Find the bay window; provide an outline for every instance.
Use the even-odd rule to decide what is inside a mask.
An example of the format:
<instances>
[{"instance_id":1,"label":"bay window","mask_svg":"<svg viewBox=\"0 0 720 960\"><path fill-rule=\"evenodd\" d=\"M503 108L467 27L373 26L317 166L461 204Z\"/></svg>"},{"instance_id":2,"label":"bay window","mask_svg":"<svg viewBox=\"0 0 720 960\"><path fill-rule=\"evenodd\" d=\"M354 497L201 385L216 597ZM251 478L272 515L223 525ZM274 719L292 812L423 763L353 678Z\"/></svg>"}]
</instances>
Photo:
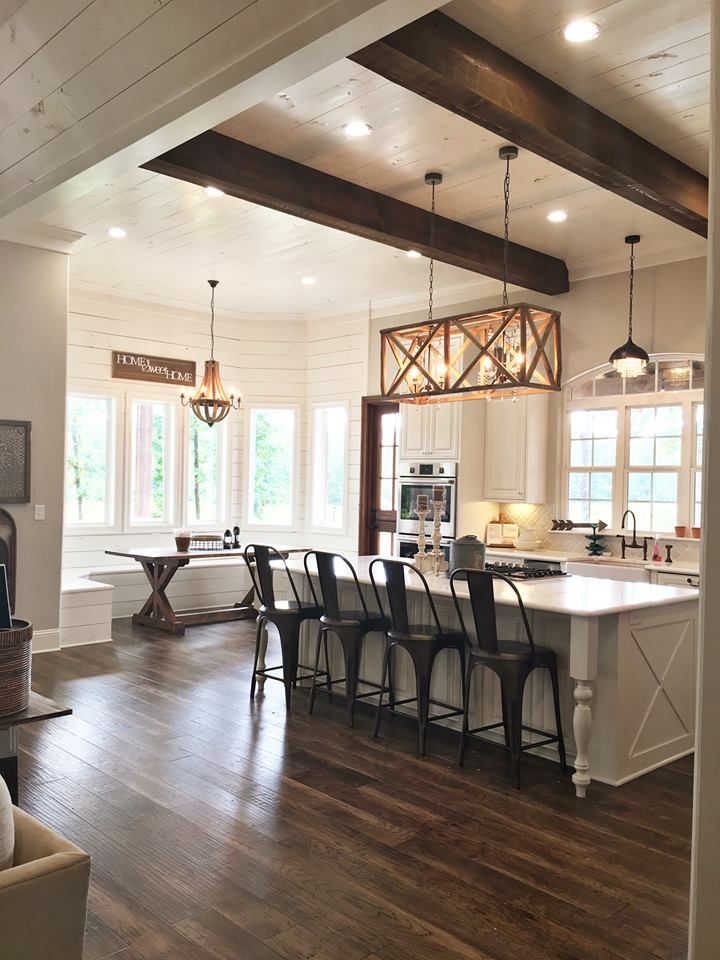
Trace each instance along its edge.
<instances>
[{"instance_id":1,"label":"bay window","mask_svg":"<svg viewBox=\"0 0 720 960\"><path fill-rule=\"evenodd\" d=\"M211 427L197 419L194 415L188 415L188 422L186 452L186 471L184 524L190 527L228 525L228 509L226 491L226 470L227 425L226 421Z\"/></svg>"},{"instance_id":2,"label":"bay window","mask_svg":"<svg viewBox=\"0 0 720 960\"><path fill-rule=\"evenodd\" d=\"M296 408L267 407L249 409L248 452L247 525L289 528L295 523L295 487L294 483L295 457Z\"/></svg>"},{"instance_id":3,"label":"bay window","mask_svg":"<svg viewBox=\"0 0 720 960\"><path fill-rule=\"evenodd\" d=\"M576 522L603 522L618 529L626 507L635 512L638 529L648 534L673 533L676 525L699 526L701 513L703 414L702 391L705 367L701 360L663 358L650 363L642 378L625 381L609 369L576 379L567 387L564 496L568 518Z\"/></svg>"},{"instance_id":4,"label":"bay window","mask_svg":"<svg viewBox=\"0 0 720 960\"><path fill-rule=\"evenodd\" d=\"M67 396L65 492L65 521L67 525L85 529L92 527L112 527L115 522L115 439L116 397L76 393Z\"/></svg>"},{"instance_id":5,"label":"bay window","mask_svg":"<svg viewBox=\"0 0 720 960\"><path fill-rule=\"evenodd\" d=\"M345 525L345 505L348 413L346 404L336 405L319 405L314 408L312 430L311 474L311 510L312 524L315 528L341 531Z\"/></svg>"},{"instance_id":6,"label":"bay window","mask_svg":"<svg viewBox=\"0 0 720 960\"><path fill-rule=\"evenodd\" d=\"M145 525L168 525L174 522L175 513L173 504L175 455L174 442L174 404L165 401L131 400L129 423L130 436L129 451L129 504L128 521L130 526Z\"/></svg>"}]
</instances>

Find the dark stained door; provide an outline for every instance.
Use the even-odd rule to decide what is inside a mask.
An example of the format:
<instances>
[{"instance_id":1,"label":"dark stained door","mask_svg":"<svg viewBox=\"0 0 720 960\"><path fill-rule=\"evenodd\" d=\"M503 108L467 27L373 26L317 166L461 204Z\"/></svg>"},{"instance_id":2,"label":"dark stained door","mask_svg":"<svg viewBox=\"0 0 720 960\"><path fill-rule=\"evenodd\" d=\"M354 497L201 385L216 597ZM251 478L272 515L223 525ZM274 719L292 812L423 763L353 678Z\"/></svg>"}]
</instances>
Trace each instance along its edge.
<instances>
[{"instance_id":1,"label":"dark stained door","mask_svg":"<svg viewBox=\"0 0 720 960\"><path fill-rule=\"evenodd\" d=\"M394 551L394 546L397 517L396 513L398 452L400 420L399 405L380 398L363 398L361 465L360 522L358 551L362 555L378 554L391 555Z\"/></svg>"}]
</instances>

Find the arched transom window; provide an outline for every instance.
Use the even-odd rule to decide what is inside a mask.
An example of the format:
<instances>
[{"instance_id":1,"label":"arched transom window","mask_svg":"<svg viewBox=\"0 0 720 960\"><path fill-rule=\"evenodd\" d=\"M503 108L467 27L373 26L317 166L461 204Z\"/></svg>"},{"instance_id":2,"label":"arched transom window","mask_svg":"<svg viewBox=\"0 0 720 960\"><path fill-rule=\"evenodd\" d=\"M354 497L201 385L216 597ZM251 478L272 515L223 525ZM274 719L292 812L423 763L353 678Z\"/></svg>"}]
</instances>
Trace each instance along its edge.
<instances>
[{"instance_id":1,"label":"arched transom window","mask_svg":"<svg viewBox=\"0 0 720 960\"><path fill-rule=\"evenodd\" d=\"M704 363L701 356L654 355L643 377L623 380L609 364L570 380L565 388L566 406L564 490L567 517L576 522L603 520L611 528L619 529L625 508L635 512L638 530L648 534L674 534L676 526L685 526L690 537L692 528L701 526L701 470L702 460Z\"/></svg>"}]
</instances>

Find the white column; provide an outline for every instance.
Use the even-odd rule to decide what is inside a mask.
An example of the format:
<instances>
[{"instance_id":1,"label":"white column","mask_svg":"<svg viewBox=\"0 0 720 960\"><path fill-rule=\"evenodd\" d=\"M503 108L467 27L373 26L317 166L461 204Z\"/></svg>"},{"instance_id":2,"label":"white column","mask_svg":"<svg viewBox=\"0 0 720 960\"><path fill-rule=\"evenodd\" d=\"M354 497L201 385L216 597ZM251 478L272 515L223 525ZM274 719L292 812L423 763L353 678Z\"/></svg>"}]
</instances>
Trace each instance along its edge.
<instances>
[{"instance_id":1,"label":"white column","mask_svg":"<svg viewBox=\"0 0 720 960\"><path fill-rule=\"evenodd\" d=\"M575 772L572 778L578 798L584 798L591 782L590 769L589 748L592 730L592 707L593 689L590 683L597 678L599 622L597 618L571 617L569 674L576 682L574 693L575 706L573 720L573 729L576 746Z\"/></svg>"},{"instance_id":2,"label":"white column","mask_svg":"<svg viewBox=\"0 0 720 960\"><path fill-rule=\"evenodd\" d=\"M708 314L706 334L705 415L705 442L703 468L703 532L701 566L700 633L698 664L698 693L696 739L689 960L716 960L718 953L718 909L720 901L720 593L715 586L714 577L720 569L720 501L717 494L720 483L720 431L717 437L711 424L720 422L720 265L716 262L720 256L720 193L713 175L720 163L720 64L720 0L713 0L712 9L711 126L712 136L710 160L711 182L708 266Z\"/></svg>"}]
</instances>

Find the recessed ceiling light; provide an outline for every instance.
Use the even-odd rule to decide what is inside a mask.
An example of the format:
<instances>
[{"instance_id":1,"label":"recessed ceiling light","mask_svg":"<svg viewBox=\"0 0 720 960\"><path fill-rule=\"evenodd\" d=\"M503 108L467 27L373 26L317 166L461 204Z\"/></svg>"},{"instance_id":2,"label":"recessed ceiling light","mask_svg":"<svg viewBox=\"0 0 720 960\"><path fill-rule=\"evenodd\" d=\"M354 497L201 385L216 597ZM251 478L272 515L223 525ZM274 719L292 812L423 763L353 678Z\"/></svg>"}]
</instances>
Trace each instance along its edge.
<instances>
[{"instance_id":1,"label":"recessed ceiling light","mask_svg":"<svg viewBox=\"0 0 720 960\"><path fill-rule=\"evenodd\" d=\"M596 39L600 32L600 27L596 22L586 19L579 19L570 23L564 28L563 33L564 38L569 42L576 43L583 43Z\"/></svg>"},{"instance_id":2,"label":"recessed ceiling light","mask_svg":"<svg viewBox=\"0 0 720 960\"><path fill-rule=\"evenodd\" d=\"M354 120L345 125L343 129L346 135L354 138L365 137L372 133L373 129L368 123L360 120Z\"/></svg>"},{"instance_id":3,"label":"recessed ceiling light","mask_svg":"<svg viewBox=\"0 0 720 960\"><path fill-rule=\"evenodd\" d=\"M212 185L204 186L204 191L208 197L216 198L224 195L224 191Z\"/></svg>"},{"instance_id":4,"label":"recessed ceiling light","mask_svg":"<svg viewBox=\"0 0 720 960\"><path fill-rule=\"evenodd\" d=\"M417 258L421 257L421 253L416 250L413 249L406 251L406 256L409 258Z\"/></svg>"},{"instance_id":5,"label":"recessed ceiling light","mask_svg":"<svg viewBox=\"0 0 720 960\"><path fill-rule=\"evenodd\" d=\"M113 226L106 231L108 235L113 238L125 238L127 234L125 230L121 227L117 226Z\"/></svg>"},{"instance_id":6,"label":"recessed ceiling light","mask_svg":"<svg viewBox=\"0 0 720 960\"><path fill-rule=\"evenodd\" d=\"M305 276L301 278L301 282L303 285L310 286L315 285L317 281L313 276Z\"/></svg>"},{"instance_id":7,"label":"recessed ceiling light","mask_svg":"<svg viewBox=\"0 0 720 960\"><path fill-rule=\"evenodd\" d=\"M554 210L547 214L547 220L553 223L559 223L564 222L567 218L567 213L563 210Z\"/></svg>"}]
</instances>

